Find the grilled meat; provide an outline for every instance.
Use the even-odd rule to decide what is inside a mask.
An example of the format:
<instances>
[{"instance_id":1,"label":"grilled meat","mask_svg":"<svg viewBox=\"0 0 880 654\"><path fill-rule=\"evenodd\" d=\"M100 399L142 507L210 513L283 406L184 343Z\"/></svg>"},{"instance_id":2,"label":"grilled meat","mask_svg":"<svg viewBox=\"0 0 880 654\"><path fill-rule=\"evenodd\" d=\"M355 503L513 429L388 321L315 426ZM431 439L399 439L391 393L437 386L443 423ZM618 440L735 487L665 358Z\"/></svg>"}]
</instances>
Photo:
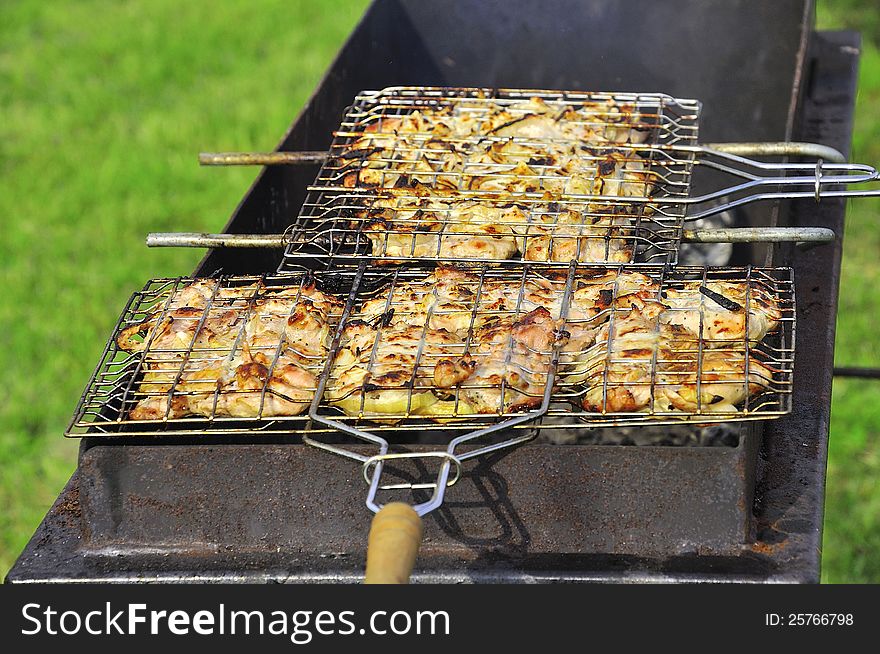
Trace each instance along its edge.
<instances>
[{"instance_id":1,"label":"grilled meat","mask_svg":"<svg viewBox=\"0 0 880 654\"><path fill-rule=\"evenodd\" d=\"M439 266L427 279L411 282L399 280L389 294L363 303L360 316L373 321L394 307L393 319L406 324L426 326L427 335L441 329L445 337L458 335L460 355L434 361L434 387L458 389L459 405L477 413L504 413L540 405L554 346L559 348L558 382L569 388L583 386L578 403L587 411L605 413L645 411L668 412L731 412L749 396L772 386L773 375L757 358L745 355L745 316L714 303L695 283L680 283L661 294L660 283L640 273L600 271L575 278L565 322L558 320L563 314L564 280L530 275L519 284L488 274L481 275ZM749 341L758 341L777 326L782 313L770 294L758 284L711 282L712 291L741 299L749 292ZM689 313L703 311L702 345L700 341L700 321L692 319Z\"/></svg>"},{"instance_id":2,"label":"grilled meat","mask_svg":"<svg viewBox=\"0 0 880 654\"><path fill-rule=\"evenodd\" d=\"M542 402L555 351L559 358L555 384L587 411L597 413L651 412L669 414L729 412L753 395L773 387L774 372L761 362L760 348L748 348L778 326L783 314L771 292L758 282L687 281L661 286L655 279L632 271L584 271L573 280L566 307L566 280L560 273L522 273L518 280L489 268L479 273L442 266L421 280L398 274L393 283L356 305L341 334L340 347L331 366L324 399L347 414L389 423L414 415L443 421L471 414L503 414L532 409ZM330 340L342 301L310 286L269 291L260 283L228 289L210 279L191 283L167 297L147 318L120 331L116 341L123 350L140 354L142 375L132 393L137 402L128 415L133 420L162 420L191 416L247 418L297 415L312 402L318 375L326 364Z\"/></svg>"},{"instance_id":3,"label":"grilled meat","mask_svg":"<svg viewBox=\"0 0 880 654\"><path fill-rule=\"evenodd\" d=\"M519 255L528 260L621 262L633 260L632 241L620 238L632 221L624 211L609 212L603 204L588 203L575 211L554 212L541 205L507 210L510 202L529 194L541 194L550 202L572 195L647 197L654 188L654 178L643 158L630 149L617 149L612 146L644 143L649 132L631 127L640 121L635 107L610 101L573 106L533 99L504 103L460 103L453 107L427 108L396 117L380 116L337 158L343 187L376 189L375 199L369 200L353 228L363 222L375 256L379 258L432 256L445 258L508 259ZM560 245L550 244L557 235L564 240ZM472 191L480 191L485 197L474 198Z\"/></svg>"},{"instance_id":4,"label":"grilled meat","mask_svg":"<svg viewBox=\"0 0 880 654\"><path fill-rule=\"evenodd\" d=\"M245 287L224 288L216 281L200 280L179 289L147 319L120 332L116 342L123 350L142 353L143 376L134 394L138 401L128 415L133 420L159 420L190 416L223 417L291 416L301 413L311 401L316 384L316 372L320 371L328 352L328 340L333 317L341 311L341 301L310 286L273 291L258 283Z\"/></svg>"},{"instance_id":5,"label":"grilled meat","mask_svg":"<svg viewBox=\"0 0 880 654\"><path fill-rule=\"evenodd\" d=\"M461 355L463 349L461 340L454 334L442 329L432 329L416 324L407 324L401 321L386 325L379 321L370 323L358 319L348 323L344 329L342 346L334 360L325 394L328 401L350 415L373 417L414 415L449 415L455 408L450 402L441 400L434 392L435 367L442 358ZM462 404L458 410L459 414L471 413L470 409Z\"/></svg>"},{"instance_id":6,"label":"grilled meat","mask_svg":"<svg viewBox=\"0 0 880 654\"><path fill-rule=\"evenodd\" d=\"M769 332L777 327L781 314L778 306L770 293L758 284L722 282L709 282L704 286L697 281L668 291L662 301L671 309L664 315L663 321L669 324L680 325L695 334L700 334L710 342L738 341L746 338L746 324L748 319L749 341L758 342Z\"/></svg>"},{"instance_id":7,"label":"grilled meat","mask_svg":"<svg viewBox=\"0 0 880 654\"><path fill-rule=\"evenodd\" d=\"M522 239L517 236L524 231L529 218L522 208L515 205L495 206L485 203L468 201L446 202L440 198L417 202L417 207L398 210L388 208L370 212L364 230L371 244L371 252L388 257L418 258L437 257L452 259L509 259L522 250ZM406 206L404 199L399 202Z\"/></svg>"},{"instance_id":8,"label":"grilled meat","mask_svg":"<svg viewBox=\"0 0 880 654\"><path fill-rule=\"evenodd\" d=\"M457 361L443 360L435 370L434 383L440 388L460 385L463 399L477 413L506 413L530 409L540 405L548 383L553 345L564 337L560 329L563 321L553 319L549 311L541 306L521 317L508 316L485 322L475 334L473 350Z\"/></svg>"},{"instance_id":9,"label":"grilled meat","mask_svg":"<svg viewBox=\"0 0 880 654\"><path fill-rule=\"evenodd\" d=\"M668 312L660 303L650 303L640 307L633 306L628 314L618 314L598 332L597 347L583 363L585 391L581 404L586 411L597 413L616 413L646 411L660 413L677 412L736 412L736 405L772 384L773 374L754 357L746 355L744 345L726 350L701 347L699 338L685 327L663 321Z\"/></svg>"}]
</instances>

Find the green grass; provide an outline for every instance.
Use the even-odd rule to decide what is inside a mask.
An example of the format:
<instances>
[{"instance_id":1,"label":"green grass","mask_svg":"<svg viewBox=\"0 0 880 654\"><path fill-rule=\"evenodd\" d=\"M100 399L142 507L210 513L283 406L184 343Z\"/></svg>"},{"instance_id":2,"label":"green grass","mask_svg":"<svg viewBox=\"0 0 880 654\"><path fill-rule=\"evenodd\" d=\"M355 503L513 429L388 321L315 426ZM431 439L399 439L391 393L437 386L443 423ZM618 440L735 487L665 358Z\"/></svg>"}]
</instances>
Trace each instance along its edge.
<instances>
[{"instance_id":1,"label":"green grass","mask_svg":"<svg viewBox=\"0 0 880 654\"><path fill-rule=\"evenodd\" d=\"M254 169L199 169L195 157L198 150L272 149L364 8L366 0L262 0L254 2L78 0L75 4L12 0L0 4L0 368L3 372L0 403L0 576L9 568L75 466L77 444L60 436L118 312L133 289L150 277L190 273L201 254L193 250L147 250L142 241L148 231L219 230L253 178ZM847 381L835 384L826 517L823 580L880 582L880 493L873 482L880 477L880 383ZM875 325L880 302L880 205L868 200L852 204L848 218L837 352L839 364L880 365L880 340ZM863 54L855 158L880 164L880 16L874 0L822 0L819 15L822 26L841 27L850 19L870 37Z\"/></svg>"},{"instance_id":2,"label":"green grass","mask_svg":"<svg viewBox=\"0 0 880 654\"><path fill-rule=\"evenodd\" d=\"M830 583L880 582L880 487L876 484L880 477L880 381L837 380L833 389L831 435L827 481L822 580ZM845 238L835 356L837 365L858 365L880 367L880 334L877 329L877 317L880 313L880 204L875 200L856 200L849 203ZM818 15L820 25L827 28L852 28L862 32L863 42L852 159L880 165L880 11L875 0L820 0Z\"/></svg>"},{"instance_id":3,"label":"green grass","mask_svg":"<svg viewBox=\"0 0 880 654\"><path fill-rule=\"evenodd\" d=\"M148 250L142 242L147 231L219 230L253 179L256 169L200 169L195 158L199 150L273 149L366 5L365 0L228 2L160 0L121 3L109 0L80 0L76 3L6 2L0 4L0 368L4 372L0 404L0 577L5 574L76 465L76 443L60 437L117 315L130 293L150 277L191 273L201 253L196 250Z\"/></svg>"}]
</instances>

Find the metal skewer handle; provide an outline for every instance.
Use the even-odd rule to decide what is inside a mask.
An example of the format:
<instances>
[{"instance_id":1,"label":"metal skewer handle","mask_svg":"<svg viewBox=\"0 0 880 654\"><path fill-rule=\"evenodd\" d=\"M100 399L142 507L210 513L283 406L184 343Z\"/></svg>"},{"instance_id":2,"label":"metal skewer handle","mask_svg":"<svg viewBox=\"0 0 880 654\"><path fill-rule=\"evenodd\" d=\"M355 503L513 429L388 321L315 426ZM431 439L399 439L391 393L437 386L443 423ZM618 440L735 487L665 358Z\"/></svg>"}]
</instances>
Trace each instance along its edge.
<instances>
[{"instance_id":1,"label":"metal skewer handle","mask_svg":"<svg viewBox=\"0 0 880 654\"><path fill-rule=\"evenodd\" d=\"M632 145L633 150L675 158L683 165L688 159L701 166L726 173L743 181L700 196L664 197L659 199L663 204L690 206L686 221L693 221L756 201L805 198L813 198L818 202L823 198L880 196L880 190L839 190L832 187L880 181L880 173L870 165L846 162L844 155L835 149L820 144L779 142L775 143L720 143L701 145ZM201 153L199 160L204 165L264 165L321 163L329 158L328 152L308 152L240 153ZM780 156L816 158L814 163L762 162L748 157ZM621 201L619 196L568 194L565 199L576 201L609 202ZM626 196L625 201L634 204L650 204L658 202L658 198L646 196ZM340 189L332 185L312 187L319 191L335 191ZM472 196L474 191L461 191Z\"/></svg>"},{"instance_id":2,"label":"metal skewer handle","mask_svg":"<svg viewBox=\"0 0 880 654\"><path fill-rule=\"evenodd\" d=\"M697 243L724 243L783 242L822 243L835 241L837 235L831 230L826 228L806 227L747 227L743 228L725 228L698 230L684 229L682 241ZM217 233L160 232L147 234L146 245L150 247L230 248L284 248L292 242L290 234L235 234Z\"/></svg>"},{"instance_id":3,"label":"metal skewer handle","mask_svg":"<svg viewBox=\"0 0 880 654\"><path fill-rule=\"evenodd\" d=\"M376 455L369 456L338 442L326 442L314 436L303 436L304 443L361 463L365 479L369 485L366 501L367 507L376 514L376 521L392 503L382 505L376 496L379 491L407 489L434 489L430 499L408 508L420 517L442 506L447 488L460 478L463 461L517 446L534 438L537 432L533 430L511 431L515 427L538 420L547 414L556 382L560 353L560 341L555 342L549 355L549 364L545 375L542 401L539 407L496 422L478 426L451 439L446 448L425 452L390 452L390 442L377 433L341 421L332 414L325 414L324 395L347 321L351 314L366 268L366 261L361 261L332 342L324 370L318 379L316 391L308 412L309 418L316 423L331 427L361 442L377 446ZM426 457L442 459L435 481L424 484L409 483L384 485L380 483L386 461ZM558 318L563 324L567 318L577 266L574 261L569 266ZM394 543L389 548L399 547L408 557L416 540L411 526L404 529L407 533L388 538ZM508 343L505 365L509 364L513 351L513 337L511 333ZM502 439L478 444L485 437L502 435ZM463 453L460 448L467 444L478 445ZM400 515L401 509L393 509L392 515ZM403 519L413 523L412 517ZM374 520L374 530L379 528ZM368 558L368 578L370 565Z\"/></svg>"},{"instance_id":4,"label":"metal skewer handle","mask_svg":"<svg viewBox=\"0 0 880 654\"><path fill-rule=\"evenodd\" d=\"M199 165L208 166L239 166L262 165L303 165L320 164L328 159L328 153L324 151L300 151L296 152L273 152L265 153L245 152L199 153Z\"/></svg>"},{"instance_id":5,"label":"metal skewer handle","mask_svg":"<svg viewBox=\"0 0 880 654\"><path fill-rule=\"evenodd\" d=\"M199 164L205 166L291 165L308 165L325 162L329 157L329 153L325 151L278 151L276 152L203 152L199 154ZM776 143L716 143L704 145L708 149L740 156L803 156L817 158L833 163L846 163L846 158L843 154L831 147L818 144L794 142L780 142Z\"/></svg>"}]
</instances>

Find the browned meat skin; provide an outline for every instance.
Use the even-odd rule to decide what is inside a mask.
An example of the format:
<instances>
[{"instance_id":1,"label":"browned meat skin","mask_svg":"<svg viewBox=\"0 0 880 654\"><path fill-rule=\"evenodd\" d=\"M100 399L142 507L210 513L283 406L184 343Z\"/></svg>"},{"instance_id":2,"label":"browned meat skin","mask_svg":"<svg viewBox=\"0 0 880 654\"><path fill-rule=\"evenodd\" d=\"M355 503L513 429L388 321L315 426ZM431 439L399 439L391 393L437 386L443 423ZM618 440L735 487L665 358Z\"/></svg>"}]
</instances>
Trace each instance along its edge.
<instances>
[{"instance_id":1,"label":"browned meat skin","mask_svg":"<svg viewBox=\"0 0 880 654\"><path fill-rule=\"evenodd\" d=\"M435 385L441 388L450 388L463 382L473 374L477 366L477 363L470 354L466 354L457 360L442 359L438 362L435 368L433 377Z\"/></svg>"},{"instance_id":2,"label":"browned meat skin","mask_svg":"<svg viewBox=\"0 0 880 654\"><path fill-rule=\"evenodd\" d=\"M596 262L625 263L632 260L633 248L632 239L608 237L626 236L628 221L625 216L614 216L610 213L601 219L570 210L563 210L556 215L550 214L543 214L529 225L523 258L531 261L564 262L575 260L582 262Z\"/></svg>"},{"instance_id":3,"label":"browned meat skin","mask_svg":"<svg viewBox=\"0 0 880 654\"><path fill-rule=\"evenodd\" d=\"M664 317L664 322L681 325L694 334L700 333L701 321L703 337L714 342L745 340L747 325L749 341L759 341L769 332L777 327L781 312L771 294L759 284L750 285L743 282L708 282L705 287L740 306L742 310L730 310L699 291L700 282L685 284L682 288L668 291L664 302L670 309Z\"/></svg>"},{"instance_id":4,"label":"browned meat skin","mask_svg":"<svg viewBox=\"0 0 880 654\"><path fill-rule=\"evenodd\" d=\"M544 193L548 202L572 195L649 196L656 182L644 159L630 149L610 149L615 144L638 144L645 140L649 131L635 128L640 119L634 106L612 102L586 103L580 107L549 103L537 97L507 104L502 103L419 109L402 116L376 118L336 161L343 172L340 182L347 188L377 189L377 195L357 222L366 222L365 230L379 264L394 263L396 259L429 256L453 259L512 259L520 256L526 260L620 262L632 261L633 240L621 237L632 221L624 212L614 217L601 205L587 204L576 210L576 218L564 213L554 217L536 206L530 214L512 221L496 218L497 207L528 193ZM428 225L413 225L413 198L431 198L433 203L420 207L432 215ZM462 194L463 190L497 194L497 200L489 201ZM374 208L386 208L380 221L369 213ZM389 202L389 193L406 197L402 203ZM589 225L584 225L583 214L590 214ZM476 205L483 207L478 216L472 208Z\"/></svg>"},{"instance_id":5,"label":"browned meat skin","mask_svg":"<svg viewBox=\"0 0 880 654\"><path fill-rule=\"evenodd\" d=\"M238 357L231 362L195 370L182 375L169 402L168 396L152 396L140 401L132 410L129 417L134 420L160 420L165 418L172 419L191 416L238 417L242 418L290 416L300 414L311 402L316 382L315 376L283 356L279 358L270 376L271 360L262 353L252 358L246 356Z\"/></svg>"},{"instance_id":6,"label":"browned meat skin","mask_svg":"<svg viewBox=\"0 0 880 654\"><path fill-rule=\"evenodd\" d=\"M378 321L369 323L357 319L344 328L342 346L334 361L326 391L326 399L350 415L385 416L392 421L412 415L449 415L450 405L434 393L435 366L440 362L463 353L463 344L458 336L443 329L430 329L421 324L408 324L403 321L385 325ZM461 407L461 411L469 413L467 407Z\"/></svg>"},{"instance_id":7,"label":"browned meat skin","mask_svg":"<svg viewBox=\"0 0 880 654\"><path fill-rule=\"evenodd\" d=\"M730 348L744 349L744 330L723 337L716 331L703 333L703 357L696 356L698 323L678 324L683 298L688 295L696 302L687 282L666 293L674 298L670 304L661 296L659 283L647 276L631 272L588 271L575 280L567 321L561 329L559 379L565 386L583 385L581 406L590 412L697 411L697 368L701 369L699 410L731 412L749 396L773 386L773 374L753 356L748 360L749 378L746 384L745 357ZM460 388L460 395L477 413L520 410L539 403L545 377L528 357L544 361L522 342L536 332L514 329L519 315L560 315L564 284L560 279L528 277L525 287L487 275L482 281L478 306L474 307L480 282L478 275L450 267L439 267L427 279L416 282L399 282L392 293L393 319L443 329L471 343L467 356L443 358L435 366L433 381L437 388ZM750 322L750 338L760 340L782 315L770 294L754 285L752 308L770 315L772 320ZM388 298L380 296L362 306L363 315L374 319L388 308ZM720 321L723 308L703 308L707 316L717 312ZM511 344L511 365L505 364L507 344ZM553 347L546 344L533 350L547 354ZM521 374L523 369L537 371L536 375ZM738 298L736 288L723 290ZM552 330L543 329L536 333L547 336ZM500 397L502 382L505 387L505 398ZM656 381L652 397L651 377Z\"/></svg>"},{"instance_id":8,"label":"browned meat skin","mask_svg":"<svg viewBox=\"0 0 880 654\"><path fill-rule=\"evenodd\" d=\"M668 412L736 412L736 406L748 397L768 388L773 382L773 373L753 357L746 358L744 340L738 349L728 350L701 348L695 334L683 327L662 322L664 314L660 303L639 308L634 307L628 315L615 316L614 326L606 325L597 336L598 350L585 363L587 389L582 400L582 407L591 413L617 413L641 411Z\"/></svg>"},{"instance_id":9,"label":"browned meat skin","mask_svg":"<svg viewBox=\"0 0 880 654\"><path fill-rule=\"evenodd\" d=\"M120 332L116 342L123 350L143 353L143 376L132 395L139 400L129 413L131 420L160 420L192 416L240 418L290 416L300 414L311 401L316 385L315 371L320 370L327 355L329 335L333 319L341 310L341 301L310 286L269 291L260 283L248 287L220 288L212 280L199 280L175 292L164 313L161 304L151 317Z\"/></svg>"},{"instance_id":10,"label":"browned meat skin","mask_svg":"<svg viewBox=\"0 0 880 654\"><path fill-rule=\"evenodd\" d=\"M394 421L406 416L427 416L440 421L472 413L508 413L530 409L541 404L554 345L560 349L558 383L580 390L580 406L590 412L731 412L746 399L774 386L774 372L753 356L745 357L745 341L757 342L783 318L771 291L759 284L709 282L706 287L736 303L721 306L690 282L668 288L662 297L657 281L636 272L583 271L575 280L565 323L560 320L565 283L560 275L526 277L524 285L488 270L483 276L450 267L440 267L424 280L399 279L393 290L385 289L358 305L345 331L327 390L327 400L351 415L363 415L379 421ZM206 279L180 289L142 322L122 329L116 341L123 350L141 353L143 374L132 394L137 403L128 414L132 420L160 420L192 416L249 418L295 415L307 408L326 360L330 335L342 302L311 287L276 291L254 286L225 289ZM702 311L702 350L696 340Z\"/></svg>"},{"instance_id":11,"label":"browned meat skin","mask_svg":"<svg viewBox=\"0 0 880 654\"><path fill-rule=\"evenodd\" d=\"M461 384L463 398L479 413L504 413L524 410L540 405L548 380L553 347L557 340L564 339L560 331L561 321L555 320L545 308L540 307L516 319L511 316L488 321L477 331L473 340L477 344L473 352L456 361L447 361L439 376L435 371L434 381L438 386L445 387ZM450 368L454 374L444 375Z\"/></svg>"}]
</instances>

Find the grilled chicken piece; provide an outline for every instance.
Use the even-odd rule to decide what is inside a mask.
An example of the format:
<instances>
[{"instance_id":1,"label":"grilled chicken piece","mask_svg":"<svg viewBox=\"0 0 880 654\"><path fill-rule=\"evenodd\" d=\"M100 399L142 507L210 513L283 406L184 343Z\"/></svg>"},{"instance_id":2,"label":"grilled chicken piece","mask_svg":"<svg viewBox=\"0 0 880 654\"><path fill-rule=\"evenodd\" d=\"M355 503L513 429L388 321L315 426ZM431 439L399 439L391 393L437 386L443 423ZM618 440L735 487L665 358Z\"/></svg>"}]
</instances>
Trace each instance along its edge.
<instances>
[{"instance_id":1,"label":"grilled chicken piece","mask_svg":"<svg viewBox=\"0 0 880 654\"><path fill-rule=\"evenodd\" d=\"M701 350L696 336L680 325L672 325L662 321L663 309L659 303L652 303L640 308L634 307L628 314L616 316L614 321L605 325L597 337L597 345L592 357L585 364L585 382L587 390L582 399L582 407L591 413L618 413L648 411L663 413L679 411L688 413L701 412L736 413L736 406L749 396L769 388L773 379L772 372L753 357L746 358L744 351Z\"/></svg>"},{"instance_id":2,"label":"grilled chicken piece","mask_svg":"<svg viewBox=\"0 0 880 654\"><path fill-rule=\"evenodd\" d=\"M427 211L421 210L396 212L392 209L384 209L378 218L371 219L364 228L371 245L372 255L382 257L438 257L452 259L509 259L521 250L522 239L516 236L526 228L528 217L522 209L514 205L500 207L478 202L461 201L456 203L430 203ZM394 261L380 260L379 264L390 263Z\"/></svg>"},{"instance_id":3,"label":"grilled chicken piece","mask_svg":"<svg viewBox=\"0 0 880 654\"><path fill-rule=\"evenodd\" d=\"M567 262L574 260L581 262L597 262L624 263L632 261L633 248L631 239L618 238L626 232L625 226L630 224L626 217L615 217L599 218L568 210L564 210L555 215L549 213L541 214L538 219L529 224L523 258L530 261Z\"/></svg>"},{"instance_id":4,"label":"grilled chicken piece","mask_svg":"<svg viewBox=\"0 0 880 654\"><path fill-rule=\"evenodd\" d=\"M494 135L526 139L571 139L584 142L603 143L641 143L647 140L649 132L635 127L640 126L638 113L634 105L616 102L611 99L604 102L586 102L579 107L568 105L549 104L540 98L535 97L525 102L509 104L506 108L491 114L479 127Z\"/></svg>"},{"instance_id":5,"label":"grilled chicken piece","mask_svg":"<svg viewBox=\"0 0 880 654\"><path fill-rule=\"evenodd\" d=\"M149 387L145 377L140 390L150 395L132 409L129 416L132 420L151 420L174 419L189 416L253 418L299 415L311 402L316 384L316 377L312 372L305 370L295 358L280 355L272 367L272 358L262 353L252 355L246 351L229 361L225 359L219 362L207 360L191 362L174 387L173 395L154 396L156 389Z\"/></svg>"},{"instance_id":6,"label":"grilled chicken piece","mask_svg":"<svg viewBox=\"0 0 880 654\"><path fill-rule=\"evenodd\" d=\"M463 351L463 343L459 337L445 330L427 328L423 325L401 323L387 324L377 321L371 324L361 320L353 320L344 328L342 345L334 361L325 393L327 400L350 415L379 416L388 421L395 422L409 416L465 414L473 412L465 402L459 402L457 412L454 401L442 400L434 393L435 366L441 359L460 356Z\"/></svg>"},{"instance_id":7,"label":"grilled chicken piece","mask_svg":"<svg viewBox=\"0 0 880 654\"><path fill-rule=\"evenodd\" d=\"M554 320L549 311L541 307L519 317L507 316L486 322L476 333L474 339L476 346L473 351L456 360L441 360L435 369L434 384L445 389L459 384L462 398L478 413L496 413L501 414L531 409L540 406L548 381L554 343L565 338L560 329L562 321Z\"/></svg>"},{"instance_id":8,"label":"grilled chicken piece","mask_svg":"<svg viewBox=\"0 0 880 654\"><path fill-rule=\"evenodd\" d=\"M390 258L377 261L381 265L395 262L394 258L435 257L450 259L512 259L521 254L524 259L537 261L630 262L633 256L632 238L625 238L631 231L632 219L622 207L580 204L576 210L564 208L552 201L532 205L485 200L475 200L448 192L436 192L418 183L413 195L383 191L368 203L370 208L360 211L350 223L350 228L365 233L371 244L371 255Z\"/></svg>"},{"instance_id":9,"label":"grilled chicken piece","mask_svg":"<svg viewBox=\"0 0 880 654\"><path fill-rule=\"evenodd\" d=\"M629 196L648 197L655 181L643 158L629 151L607 149L607 145L643 143L651 132L633 127L640 124L635 106L612 102L586 103L581 107L546 102L538 98L510 103L462 103L454 107L418 110L403 116L378 118L337 158L341 171L339 179L344 187L394 188L417 182L440 191L476 190L506 194L518 194L545 191L557 198L560 194Z\"/></svg>"},{"instance_id":10,"label":"grilled chicken piece","mask_svg":"<svg viewBox=\"0 0 880 654\"><path fill-rule=\"evenodd\" d=\"M438 266L429 276L417 281L397 280L389 298L387 291L362 304L358 316L367 321L375 320L394 308L396 320L405 315L410 323L430 319L430 327L458 333L464 337L477 331L487 322L501 315L524 314L542 307L555 316L562 316L565 280L530 276L522 283L494 277L490 273L484 276L448 266ZM615 294L618 299L617 306L628 307L630 303L656 298L660 287L654 280L642 274L605 272L578 278L575 282L567 315L566 331L594 329L601 322L596 318L612 307Z\"/></svg>"},{"instance_id":11,"label":"grilled chicken piece","mask_svg":"<svg viewBox=\"0 0 880 654\"><path fill-rule=\"evenodd\" d=\"M143 353L143 376L135 391L135 397L142 397L128 415L133 420L173 419L189 416L222 417L262 417L298 415L311 403L316 384L315 371L320 370L326 357L332 317L341 310L341 301L319 291L314 286L270 292L260 283L244 287L220 288L217 282L200 280L180 289L171 296L166 308L161 306L146 320L123 330L116 339L122 350Z\"/></svg>"},{"instance_id":12,"label":"grilled chicken piece","mask_svg":"<svg viewBox=\"0 0 880 654\"><path fill-rule=\"evenodd\" d=\"M773 372L753 357L748 357L748 363L744 352L736 350L730 351L713 349L703 351L701 356L697 352L677 353L672 360L658 364L658 378L662 391L658 399L657 411L710 412L737 413L737 406L748 398L771 388L773 383ZM696 370L701 370L698 386Z\"/></svg>"},{"instance_id":13,"label":"grilled chicken piece","mask_svg":"<svg viewBox=\"0 0 880 654\"><path fill-rule=\"evenodd\" d=\"M737 404L771 386L774 374L755 357L745 359L745 332L731 345L730 328L704 329L701 354L698 345L699 322L679 319L683 302L700 302L689 282L662 295L658 281L640 273L611 271L584 272L574 280L570 304L563 313L565 282L561 276L527 276L519 283L485 270L482 275L442 265L426 278L414 280L398 278L393 289L361 304L360 319L384 322L392 334L404 333L405 351L417 351L416 332L421 338L433 375L420 370L410 415L448 416L448 399L435 389L454 389L462 413L507 413L532 408L540 404L555 342L561 351L557 379L569 389L584 384L581 406L590 412L734 412ZM752 337L761 338L778 323L781 313L769 293L753 284L749 305L755 312L749 327L766 318ZM745 288L728 288L712 282L713 292L745 297ZM383 394L367 387L367 399L378 414ZM386 405L394 405L396 386L384 384ZM402 368L405 380L412 378L414 362L408 358ZM706 316L730 311L720 306L702 309ZM397 349L380 344L376 351L379 358ZM363 386L363 364L353 385ZM409 390L399 389L398 398L408 398ZM356 407L345 410L359 412L361 393ZM447 346L454 356L443 353ZM566 315L564 324L557 318Z\"/></svg>"},{"instance_id":14,"label":"grilled chicken piece","mask_svg":"<svg viewBox=\"0 0 880 654\"><path fill-rule=\"evenodd\" d=\"M700 282L695 282L667 291L663 301L670 309L663 315L663 321L669 324L682 326L695 335L700 333L702 320L702 335L713 348L727 341L741 341L745 339L748 326L748 341L757 342L777 327L781 314L779 307L770 293L760 285L743 282L708 282L705 287L710 293L700 292ZM711 298L714 293L717 299Z\"/></svg>"},{"instance_id":15,"label":"grilled chicken piece","mask_svg":"<svg viewBox=\"0 0 880 654\"><path fill-rule=\"evenodd\" d=\"M451 333L467 333L473 316L477 315L474 308L479 280L479 276L450 267L438 266L435 271L422 280L414 281L398 279L392 289L384 289L375 298L362 302L357 318L370 322L379 320L399 322L415 325L427 325L432 329L446 330ZM389 311L393 311L389 319Z\"/></svg>"},{"instance_id":16,"label":"grilled chicken piece","mask_svg":"<svg viewBox=\"0 0 880 654\"><path fill-rule=\"evenodd\" d=\"M307 365L322 365L326 356L332 324L331 317L341 309L341 303L337 298L318 292L307 291L297 298L298 291L291 290L259 299L253 304L245 331L245 341L251 349L261 349L271 355L281 346L285 354Z\"/></svg>"},{"instance_id":17,"label":"grilled chicken piece","mask_svg":"<svg viewBox=\"0 0 880 654\"><path fill-rule=\"evenodd\" d=\"M651 311L644 313L636 307L625 315L615 315L613 323L603 325L596 338L596 345L581 363L577 379L588 387L582 401L582 408L592 412L631 412L643 410L650 405L652 394L650 381L662 335L656 317L659 313L656 305L650 305Z\"/></svg>"},{"instance_id":18,"label":"grilled chicken piece","mask_svg":"<svg viewBox=\"0 0 880 654\"><path fill-rule=\"evenodd\" d=\"M682 320L699 311L699 300L689 287L666 293L672 300L660 296L660 286L654 279L638 273L609 271L578 277L575 281L565 327L566 339L561 348L559 374L567 385L595 382L596 366L605 366L602 356L608 340L609 318L614 314L614 329L619 333L612 339L613 347L629 351L647 350L651 352L645 361L627 354L625 364L611 366L611 377L620 383L650 380L653 351L667 347L669 342L689 339L695 343L700 320ZM486 337L495 321L543 308L555 316L560 315L565 283L557 279L529 277L522 286L487 275L481 280L479 275L447 267L439 267L428 278L414 283L400 282L393 293L390 305L385 297L364 305L365 314L377 316L392 306L403 312L412 323L430 321L431 328L443 328L475 343ZM703 336L705 349L729 347L732 339L742 343L745 337L741 328L738 334L723 326L737 323L737 316L724 320L727 310L719 306L711 310L703 307L706 315ZM754 284L753 298L761 298L750 302L755 314L750 321L751 339L760 339L776 325L781 314L772 297ZM677 354L678 374L688 366L695 371L697 363ZM443 371L452 380L464 374L460 366L444 366ZM717 292L727 292L734 298L745 294L745 288L730 290L712 282ZM711 372L707 366L722 364L714 354L702 359L706 374ZM630 404L644 405L644 397L629 398L623 390L614 390ZM695 303L696 311L682 311L681 305L686 301ZM670 397L676 403L682 403L680 397ZM624 317L628 311L634 312L629 320ZM589 395L588 402L595 402L595 396ZM685 388L681 397L687 396L689 391Z\"/></svg>"},{"instance_id":19,"label":"grilled chicken piece","mask_svg":"<svg viewBox=\"0 0 880 654\"><path fill-rule=\"evenodd\" d=\"M361 305L358 317L368 321L376 320L393 308L395 321L404 320L413 324L428 322L431 328L457 333L465 338L496 318L505 315L523 315L538 308L544 308L556 317L561 315L565 286L564 281L538 277L529 277L522 283L494 277L490 273L484 276L449 266L438 266L429 276L416 281L397 280L389 295L388 290ZM591 319L606 308L597 290L594 299L581 291L586 303L572 303L568 310L568 319L584 321ZM603 277L603 283L612 284Z\"/></svg>"},{"instance_id":20,"label":"grilled chicken piece","mask_svg":"<svg viewBox=\"0 0 880 654\"><path fill-rule=\"evenodd\" d=\"M363 304L354 329L366 331L372 350L374 332L364 320L388 323L381 331L393 335L380 341L376 349L378 360L390 355L395 365L401 360L399 349L412 353L421 344L424 366L433 371L431 383L424 386L423 393L414 393L414 401L421 415L449 415L449 405L430 393L431 388L458 388L459 412L493 413L523 410L540 403L546 384L553 344L569 337L558 318L565 285L548 280L529 281L522 290L506 281L486 279L474 274L440 266L427 279L411 282L397 281L390 297L380 296ZM361 364L353 384L341 384L346 389L360 385L365 368ZM411 378L413 362L404 356L405 382ZM383 384L383 392L377 398L392 390ZM375 370L369 381L375 384ZM348 362L353 358L346 355L342 360ZM471 352L464 352L469 343Z\"/></svg>"},{"instance_id":21,"label":"grilled chicken piece","mask_svg":"<svg viewBox=\"0 0 880 654\"><path fill-rule=\"evenodd\" d=\"M166 303L159 304L148 319L121 330L116 340L119 347L126 351L135 352L143 351L149 345L151 349L167 351L180 350L182 355L191 346L195 349L215 347L240 325L241 309L247 305L247 299L255 292L256 286L218 289L217 281L199 280L176 291ZM210 303L213 307L205 316L205 310Z\"/></svg>"}]
</instances>

